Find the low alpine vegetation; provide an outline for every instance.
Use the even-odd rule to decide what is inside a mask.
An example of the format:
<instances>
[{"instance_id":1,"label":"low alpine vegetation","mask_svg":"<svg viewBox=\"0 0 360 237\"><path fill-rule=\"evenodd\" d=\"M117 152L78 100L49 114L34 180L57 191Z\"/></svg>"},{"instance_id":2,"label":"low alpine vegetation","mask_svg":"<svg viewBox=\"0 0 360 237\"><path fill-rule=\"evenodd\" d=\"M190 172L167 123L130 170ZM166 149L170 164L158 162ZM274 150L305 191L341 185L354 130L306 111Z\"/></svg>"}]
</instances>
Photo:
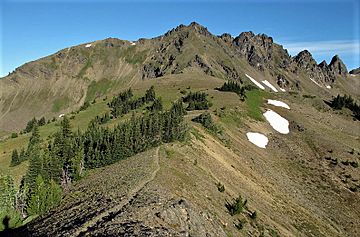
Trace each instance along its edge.
<instances>
[{"instance_id":1,"label":"low alpine vegetation","mask_svg":"<svg viewBox=\"0 0 360 237\"><path fill-rule=\"evenodd\" d=\"M241 198L240 194L237 198L233 199L233 201L231 202L226 202L225 206L232 217L233 216L242 213L242 212L246 206L247 202L246 198L243 202L242 196Z\"/></svg>"},{"instance_id":2,"label":"low alpine vegetation","mask_svg":"<svg viewBox=\"0 0 360 237\"><path fill-rule=\"evenodd\" d=\"M225 187L224 184L223 184L220 182L217 183L217 188L219 192L224 192L225 191Z\"/></svg>"},{"instance_id":3,"label":"low alpine vegetation","mask_svg":"<svg viewBox=\"0 0 360 237\"><path fill-rule=\"evenodd\" d=\"M238 230L242 230L244 227L246 223L246 220L244 219L240 220L242 219L238 219L237 222L234 223L234 225Z\"/></svg>"}]
</instances>

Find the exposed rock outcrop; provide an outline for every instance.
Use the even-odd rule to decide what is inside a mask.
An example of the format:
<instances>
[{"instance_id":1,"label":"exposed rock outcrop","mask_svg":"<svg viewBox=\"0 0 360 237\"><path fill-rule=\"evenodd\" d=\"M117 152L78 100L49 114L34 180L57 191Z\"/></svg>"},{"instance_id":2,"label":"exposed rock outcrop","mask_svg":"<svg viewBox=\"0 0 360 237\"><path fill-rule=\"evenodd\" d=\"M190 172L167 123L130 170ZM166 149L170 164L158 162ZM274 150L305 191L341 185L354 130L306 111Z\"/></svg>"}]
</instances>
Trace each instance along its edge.
<instances>
[{"instance_id":1,"label":"exposed rock outcrop","mask_svg":"<svg viewBox=\"0 0 360 237\"><path fill-rule=\"evenodd\" d=\"M346 76L348 72L347 71L346 67L342 61L337 55L333 57L330 64L328 65L325 60L318 64L316 62L309 51L304 50L294 57L293 59L296 64L298 68L295 72L298 73L302 70L312 79L316 81L316 82L320 84L329 83L333 83L336 79L336 77L341 76Z\"/></svg>"},{"instance_id":2,"label":"exposed rock outcrop","mask_svg":"<svg viewBox=\"0 0 360 237\"><path fill-rule=\"evenodd\" d=\"M345 65L339 57L338 55L335 55L332 59L329 65L329 68L335 75L346 76L348 73L347 69Z\"/></svg>"},{"instance_id":3,"label":"exposed rock outcrop","mask_svg":"<svg viewBox=\"0 0 360 237\"><path fill-rule=\"evenodd\" d=\"M355 69L354 69L349 72L350 74L355 75L360 74L360 67L359 67Z\"/></svg>"}]
</instances>

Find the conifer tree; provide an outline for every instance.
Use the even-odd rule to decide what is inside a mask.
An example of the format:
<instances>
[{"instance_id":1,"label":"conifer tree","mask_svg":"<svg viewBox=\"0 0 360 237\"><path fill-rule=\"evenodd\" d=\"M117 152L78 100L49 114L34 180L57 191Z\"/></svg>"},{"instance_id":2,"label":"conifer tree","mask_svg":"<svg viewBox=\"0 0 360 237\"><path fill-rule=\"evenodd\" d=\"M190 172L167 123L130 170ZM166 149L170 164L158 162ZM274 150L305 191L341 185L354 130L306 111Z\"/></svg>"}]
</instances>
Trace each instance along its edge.
<instances>
[{"instance_id":1,"label":"conifer tree","mask_svg":"<svg viewBox=\"0 0 360 237\"><path fill-rule=\"evenodd\" d=\"M34 125L33 129L32 130L32 134L29 141L28 148L28 152L31 152L31 149L34 147L39 145L40 143L40 138L39 129L37 125L38 124Z\"/></svg>"},{"instance_id":2,"label":"conifer tree","mask_svg":"<svg viewBox=\"0 0 360 237\"><path fill-rule=\"evenodd\" d=\"M1 176L0 174L0 211L2 211L6 209L10 209L14 207L15 201L15 196L16 192L15 190L13 178L11 176L7 175Z\"/></svg>"},{"instance_id":3,"label":"conifer tree","mask_svg":"<svg viewBox=\"0 0 360 237\"><path fill-rule=\"evenodd\" d=\"M17 149L16 149L14 150L13 150L11 158L11 162L10 166L15 166L20 164L21 163Z\"/></svg>"},{"instance_id":4,"label":"conifer tree","mask_svg":"<svg viewBox=\"0 0 360 237\"><path fill-rule=\"evenodd\" d=\"M38 122L38 125L41 126L45 125L46 123L45 117L41 117Z\"/></svg>"},{"instance_id":5,"label":"conifer tree","mask_svg":"<svg viewBox=\"0 0 360 237\"><path fill-rule=\"evenodd\" d=\"M48 185L47 190L46 201L47 205L46 206L46 210L48 210L54 207L60 203L62 197L62 193L63 193L62 189L54 180L50 180L50 182Z\"/></svg>"},{"instance_id":6,"label":"conifer tree","mask_svg":"<svg viewBox=\"0 0 360 237\"><path fill-rule=\"evenodd\" d=\"M27 211L30 216L32 215L41 214L45 212L47 207L46 208L46 203L47 193L48 191L44 181L41 175L37 175L34 186L32 190L31 191L31 195L28 204Z\"/></svg>"},{"instance_id":7,"label":"conifer tree","mask_svg":"<svg viewBox=\"0 0 360 237\"><path fill-rule=\"evenodd\" d=\"M150 102L155 100L156 96L154 86L152 86L146 91L145 96L145 102Z\"/></svg>"},{"instance_id":8,"label":"conifer tree","mask_svg":"<svg viewBox=\"0 0 360 237\"><path fill-rule=\"evenodd\" d=\"M29 141L28 148L26 153L29 158L29 167L25 178L26 182L29 186L31 190L34 186L37 175L42 171L43 166L41 154L40 143L40 137L38 127L36 124L33 129L32 134Z\"/></svg>"}]
</instances>

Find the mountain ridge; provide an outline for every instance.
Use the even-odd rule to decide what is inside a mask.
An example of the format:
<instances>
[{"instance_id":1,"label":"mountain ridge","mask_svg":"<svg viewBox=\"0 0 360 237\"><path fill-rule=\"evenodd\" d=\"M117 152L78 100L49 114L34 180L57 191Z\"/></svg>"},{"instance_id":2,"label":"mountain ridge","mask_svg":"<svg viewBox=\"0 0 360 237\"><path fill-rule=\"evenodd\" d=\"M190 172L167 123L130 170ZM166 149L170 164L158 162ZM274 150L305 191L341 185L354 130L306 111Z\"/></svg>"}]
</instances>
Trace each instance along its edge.
<instances>
[{"instance_id":1,"label":"mountain ridge","mask_svg":"<svg viewBox=\"0 0 360 237\"><path fill-rule=\"evenodd\" d=\"M346 78L348 74L347 68L338 56L334 56L329 65L325 62L317 64L309 51L305 50L292 58L281 45L274 42L272 37L262 34L255 35L252 31L244 32L234 37L227 33L217 36L209 32L207 28L195 22L186 25L180 25L157 37L146 39L140 39L135 42L113 38L109 38L66 48L48 56L25 64L17 68L7 76L1 79L0 110L3 114L0 124L0 129L7 130L19 130L30 118L43 116L50 118L61 113L67 113L81 106L84 102L117 90L126 83L136 80L141 80L161 77L167 75L183 73L190 68L196 68L208 75L221 78L241 81L245 80L245 72L254 70L266 77L272 78L277 85L289 88L303 89L301 83L306 84L305 79L310 78L324 87L334 84L337 78ZM37 105L34 97L40 98L48 104L43 106ZM102 91L98 92L95 85L100 83L103 87Z\"/></svg>"}]
</instances>

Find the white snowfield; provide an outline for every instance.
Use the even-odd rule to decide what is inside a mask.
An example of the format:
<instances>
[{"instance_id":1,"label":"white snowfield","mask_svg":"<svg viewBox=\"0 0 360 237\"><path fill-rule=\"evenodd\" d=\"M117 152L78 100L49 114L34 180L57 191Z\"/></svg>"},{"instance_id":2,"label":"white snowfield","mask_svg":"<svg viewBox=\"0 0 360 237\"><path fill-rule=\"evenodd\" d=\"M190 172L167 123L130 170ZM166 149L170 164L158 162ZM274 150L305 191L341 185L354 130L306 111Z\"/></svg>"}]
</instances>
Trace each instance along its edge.
<instances>
[{"instance_id":1,"label":"white snowfield","mask_svg":"<svg viewBox=\"0 0 360 237\"><path fill-rule=\"evenodd\" d=\"M330 89L333 88L329 85L326 85L327 90L328 89Z\"/></svg>"},{"instance_id":2,"label":"white snowfield","mask_svg":"<svg viewBox=\"0 0 360 237\"><path fill-rule=\"evenodd\" d=\"M288 120L287 120L275 112L271 110L268 110L263 114L266 119L270 124L273 128L273 129L282 134L288 134L289 132L289 124Z\"/></svg>"},{"instance_id":3,"label":"white snowfield","mask_svg":"<svg viewBox=\"0 0 360 237\"><path fill-rule=\"evenodd\" d=\"M247 77L258 87L263 90L265 90L265 87L258 82L250 76L246 74L245 73L246 77Z\"/></svg>"},{"instance_id":4,"label":"white snowfield","mask_svg":"<svg viewBox=\"0 0 360 237\"><path fill-rule=\"evenodd\" d=\"M286 92L286 90L282 88L279 89L283 92Z\"/></svg>"},{"instance_id":5,"label":"white snowfield","mask_svg":"<svg viewBox=\"0 0 360 237\"><path fill-rule=\"evenodd\" d=\"M278 91L269 81L265 80L263 81L262 82L262 83L269 87L269 88L275 92L279 92Z\"/></svg>"},{"instance_id":6,"label":"white snowfield","mask_svg":"<svg viewBox=\"0 0 360 237\"><path fill-rule=\"evenodd\" d=\"M276 100L268 99L267 103L278 107L282 107L288 109L290 109L290 107L285 103L281 101Z\"/></svg>"},{"instance_id":7,"label":"white snowfield","mask_svg":"<svg viewBox=\"0 0 360 237\"><path fill-rule=\"evenodd\" d=\"M91 44L88 44L84 47L88 48L91 47Z\"/></svg>"},{"instance_id":8,"label":"white snowfield","mask_svg":"<svg viewBox=\"0 0 360 237\"><path fill-rule=\"evenodd\" d=\"M268 138L264 135L260 133L249 132L246 134L249 141L257 146L261 148L266 148L266 146L268 143Z\"/></svg>"}]
</instances>

